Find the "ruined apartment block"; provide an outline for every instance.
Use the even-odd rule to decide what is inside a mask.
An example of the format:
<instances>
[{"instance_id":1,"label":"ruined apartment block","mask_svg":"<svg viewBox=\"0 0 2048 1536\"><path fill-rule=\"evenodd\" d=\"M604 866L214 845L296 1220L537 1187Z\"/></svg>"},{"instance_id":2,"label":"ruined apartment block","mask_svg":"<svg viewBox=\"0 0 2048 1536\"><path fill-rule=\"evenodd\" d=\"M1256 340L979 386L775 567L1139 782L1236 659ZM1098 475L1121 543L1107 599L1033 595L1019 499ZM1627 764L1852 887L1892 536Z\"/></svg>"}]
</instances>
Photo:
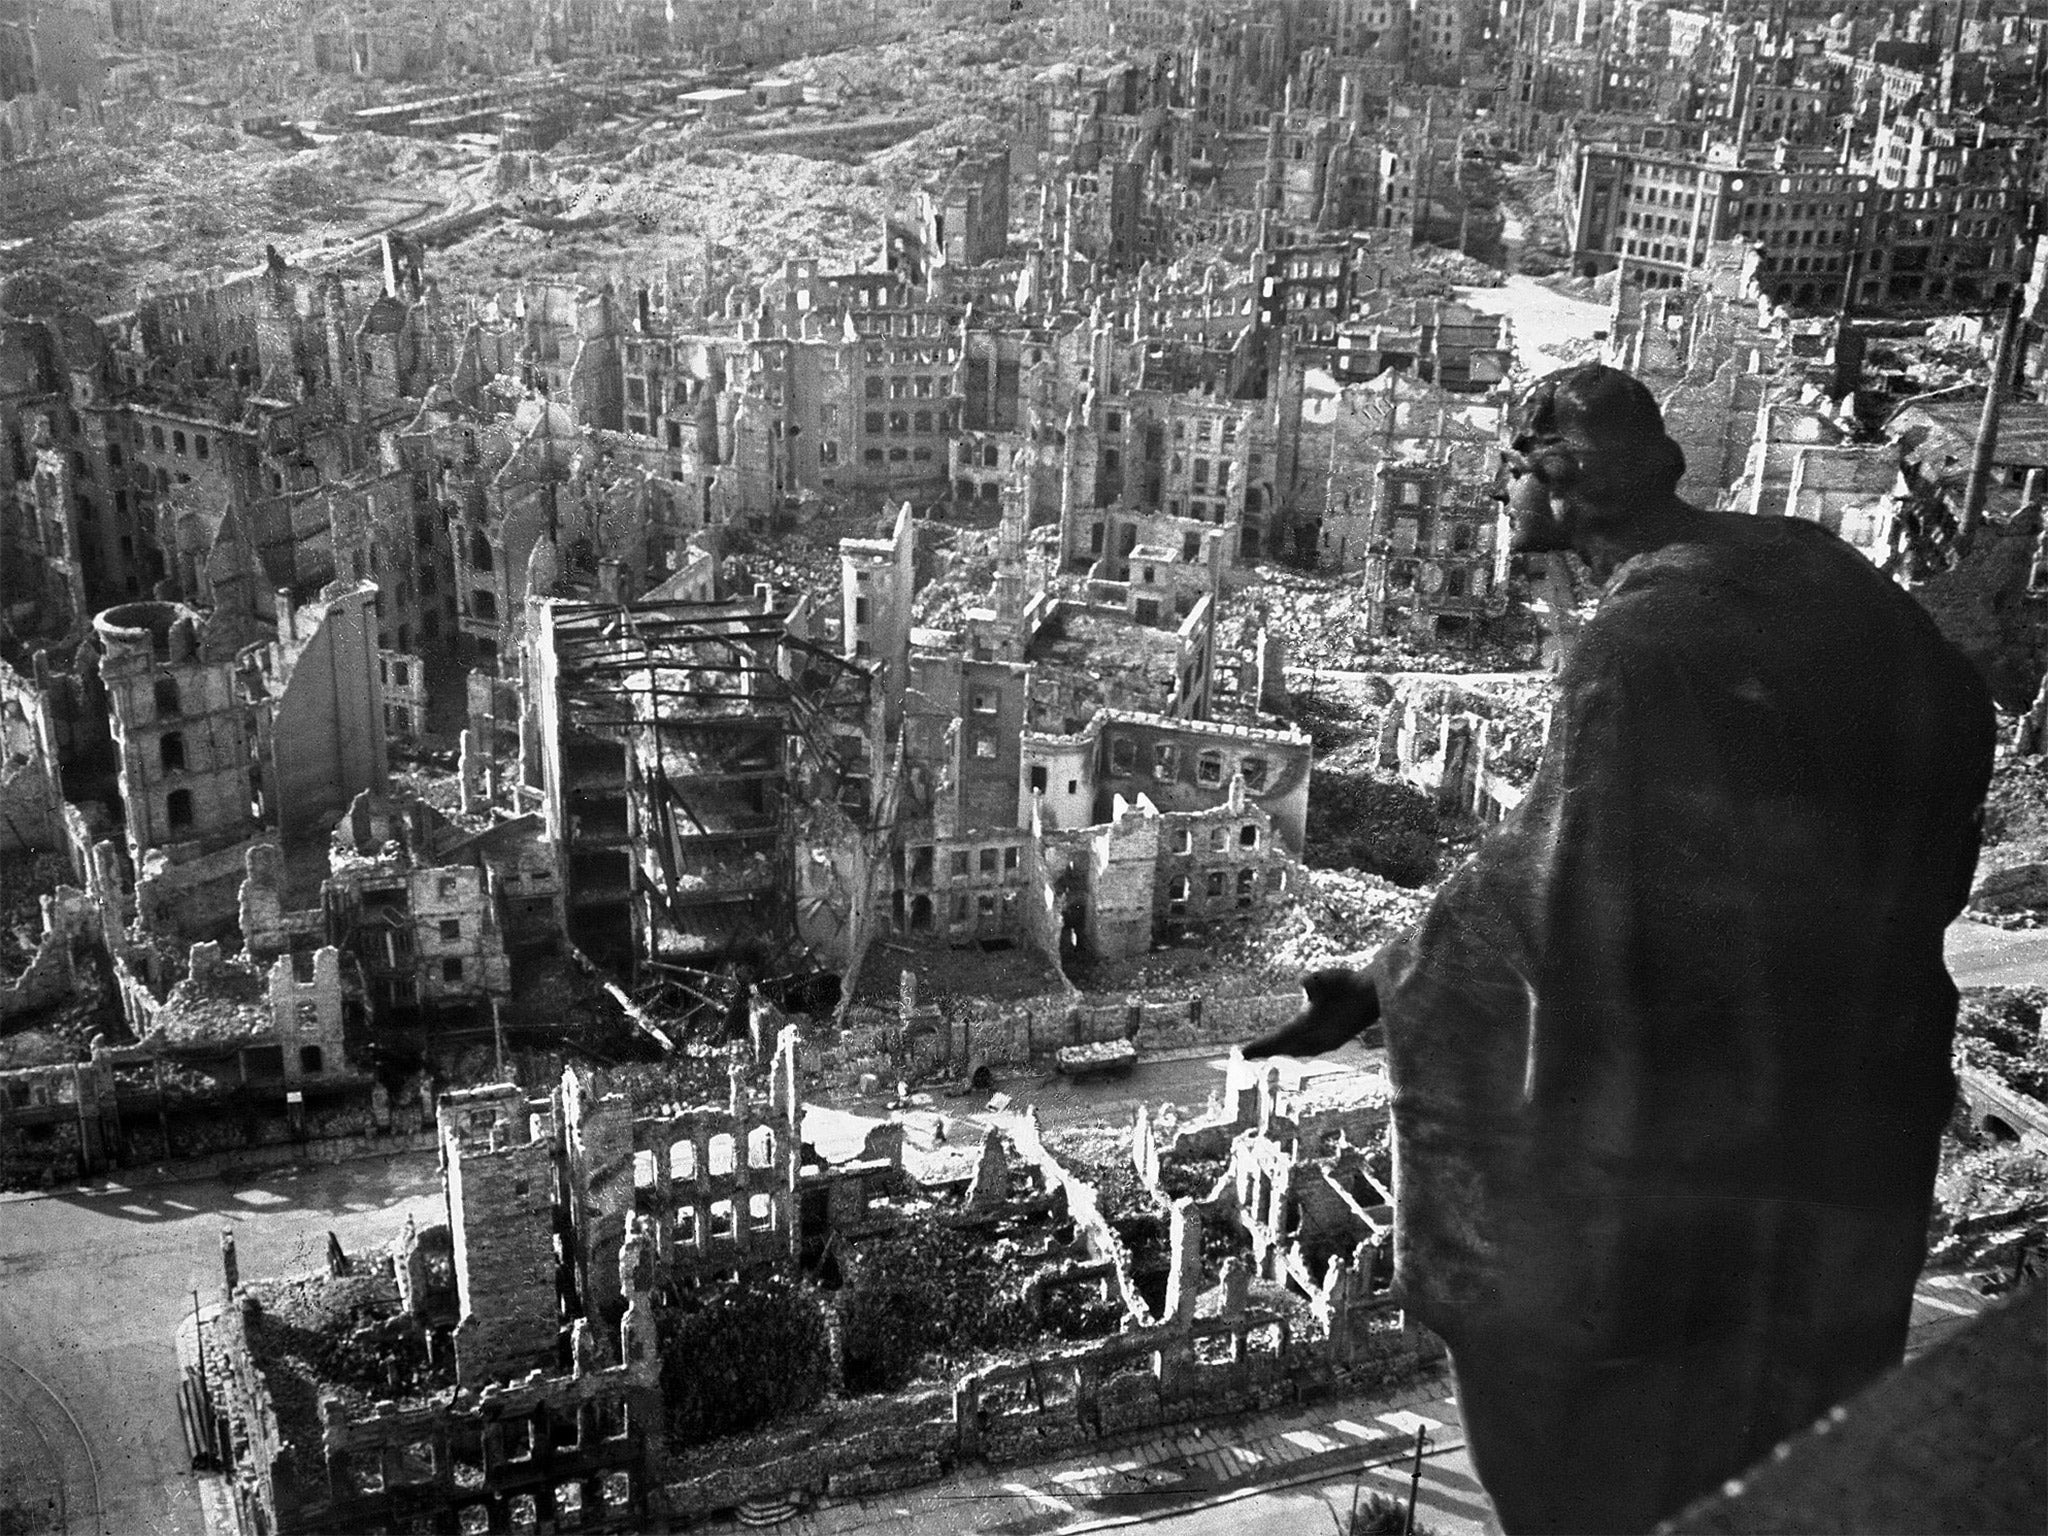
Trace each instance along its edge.
<instances>
[{"instance_id":1,"label":"ruined apartment block","mask_svg":"<svg viewBox=\"0 0 2048 1536\"><path fill-rule=\"evenodd\" d=\"M822 814L855 825L869 816L874 765L882 761L880 699L868 671L812 642L808 601L778 610L765 589L753 603L610 606L552 602L539 605L527 695L537 702L545 815L563 880L563 931L591 956L631 970L712 964L752 948L767 953L795 941L804 919L794 896L798 861L812 845L798 830Z\"/></svg>"},{"instance_id":2,"label":"ruined apartment block","mask_svg":"<svg viewBox=\"0 0 2048 1536\"><path fill-rule=\"evenodd\" d=\"M212 635L203 615L178 603L147 603L111 608L94 619L113 735L119 757L119 780L130 858L139 874L149 865L163 892L175 887L186 923L197 931L231 916L244 848L256 828L256 806L247 722L231 656L210 656L203 647Z\"/></svg>"},{"instance_id":3,"label":"ruined apartment block","mask_svg":"<svg viewBox=\"0 0 2048 1536\"><path fill-rule=\"evenodd\" d=\"M418 802L397 802L363 793L336 827L322 899L331 931L338 931L362 968L369 998L379 1010L470 1008L511 992L509 963L488 866L453 849L452 829Z\"/></svg>"},{"instance_id":4,"label":"ruined apartment block","mask_svg":"<svg viewBox=\"0 0 2048 1536\"><path fill-rule=\"evenodd\" d=\"M572 1069L545 1095L502 1084L443 1095L438 1112L448 1224L407 1227L384 1251L329 1255L328 1273L284 1282L245 1281L230 1248L220 1309L206 1325L208 1385L230 1416L231 1487L247 1522L285 1533L377 1519L441 1520L461 1529L640 1529L657 1520L691 1520L774 1494L902 1487L963 1456L1015 1457L1026 1445L1070 1445L1400 1375L1436 1354L1375 1285L1383 1277L1364 1223L1272 1213L1290 1235L1254 1268L1238 1257L1204 1261L1203 1230L1237 1222L1237 1172L1202 1200L1168 1201L1158 1188L1162 1163L1235 1138L1235 1157L1296 1154L1304 1179L1327 1170L1338 1207L1358 1170L1344 1137L1384 1122L1383 1106L1291 1098L1236 1066L1227 1110L1159 1146L1141 1118L1132 1142L1145 1201L1166 1214L1172 1262L1162 1309L1139 1294L1131 1256L1092 1185L1050 1152L1028 1112L987 1135L970 1167L913 1186L942 1222L1016 1245L1025 1307L1085 1296L1109 1325L1081 1340L1046 1338L982 1366L945 1388L850 1396L785 1429L784 1454L764 1460L703 1455L669 1423L668 1322L687 1313L694 1291L785 1273L905 1230L899 1197L911 1175L900 1124L819 1114L801 1101L801 1042L765 1012L755 1070L733 1063L727 1104L679 1109L624 1078ZM309 1372L306 1357L281 1347L301 1328L348 1340L350 1351ZM1324 1256L1306 1287L1315 1330L1289 1323L1266 1267L1295 1284ZM1030 1377L1069 1385L1036 1401L1017 1390ZM813 1290L806 1305L833 1310L834 1292ZM1077 1243L1055 1240L1059 1223L1071 1222Z\"/></svg>"}]
</instances>

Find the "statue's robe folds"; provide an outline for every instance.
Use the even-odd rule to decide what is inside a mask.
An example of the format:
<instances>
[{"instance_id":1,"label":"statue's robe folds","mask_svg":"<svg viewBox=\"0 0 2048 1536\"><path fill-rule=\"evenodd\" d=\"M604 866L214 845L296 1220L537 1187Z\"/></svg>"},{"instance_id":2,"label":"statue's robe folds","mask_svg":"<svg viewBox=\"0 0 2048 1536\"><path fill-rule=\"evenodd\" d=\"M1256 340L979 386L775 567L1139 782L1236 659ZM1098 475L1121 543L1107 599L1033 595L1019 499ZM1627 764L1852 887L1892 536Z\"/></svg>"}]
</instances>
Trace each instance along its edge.
<instances>
[{"instance_id":1,"label":"statue's robe folds","mask_svg":"<svg viewBox=\"0 0 2048 1536\"><path fill-rule=\"evenodd\" d=\"M1967 900L1995 724L1985 687L1912 599L1824 529L1796 520L1711 516L1705 533L1619 567L1564 669L1548 750L1524 803L1442 890L1417 929L1374 962L1394 1092L1397 1278L1412 1312L1452 1345L1474 1457L1509 1529L1639 1529L1737 1470L1900 1358L1924 1247L1941 1131L1954 1097L1950 1053L1957 997L1943 961L1943 931ZM1622 1438L1605 1459L1591 1439Z\"/></svg>"}]
</instances>

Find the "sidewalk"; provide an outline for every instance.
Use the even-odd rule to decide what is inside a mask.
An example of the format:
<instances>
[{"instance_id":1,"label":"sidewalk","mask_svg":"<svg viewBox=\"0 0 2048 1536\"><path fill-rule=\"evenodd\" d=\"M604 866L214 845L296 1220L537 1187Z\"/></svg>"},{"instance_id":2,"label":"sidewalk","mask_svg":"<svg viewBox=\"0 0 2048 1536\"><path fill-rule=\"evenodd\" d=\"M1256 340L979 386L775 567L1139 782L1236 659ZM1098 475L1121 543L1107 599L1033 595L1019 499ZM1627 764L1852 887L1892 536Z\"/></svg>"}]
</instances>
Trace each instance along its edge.
<instances>
[{"instance_id":1,"label":"sidewalk","mask_svg":"<svg viewBox=\"0 0 2048 1536\"><path fill-rule=\"evenodd\" d=\"M861 1498L828 1501L774 1527L793 1536L846 1536L873 1529L936 1536L972 1531L997 1536L1049 1536L1103 1530L1230 1501L1253 1493L1353 1474L1364 1466L1401 1460L1412 1453L1417 1429L1426 1431L1431 1452L1455 1449L1464 1442L1446 1377L1432 1377L1383 1400L1338 1399L1226 1421L1168 1429L1119 1449L1097 1447L1060 1461L997 1469L978 1467L934 1484ZM738 1532L751 1529L735 1518L692 1528L706 1532Z\"/></svg>"},{"instance_id":2,"label":"sidewalk","mask_svg":"<svg viewBox=\"0 0 2048 1536\"><path fill-rule=\"evenodd\" d=\"M191 1474L198 1496L206 1536L239 1536L239 1525L227 1474L217 1471L195 1469ZM205 1303L198 1313L185 1315L178 1324L174 1338L176 1353L181 1370L202 1368L200 1330L219 1315L220 1303Z\"/></svg>"}]
</instances>

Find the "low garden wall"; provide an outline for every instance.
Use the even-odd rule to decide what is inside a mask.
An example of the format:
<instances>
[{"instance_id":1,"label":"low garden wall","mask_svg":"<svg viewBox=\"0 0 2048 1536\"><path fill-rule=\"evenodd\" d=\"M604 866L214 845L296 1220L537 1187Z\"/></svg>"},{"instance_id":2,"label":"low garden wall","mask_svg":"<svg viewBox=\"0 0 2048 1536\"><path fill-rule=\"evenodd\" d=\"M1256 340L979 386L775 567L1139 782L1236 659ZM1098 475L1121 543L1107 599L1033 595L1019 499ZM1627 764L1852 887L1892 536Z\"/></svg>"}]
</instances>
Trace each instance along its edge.
<instances>
[{"instance_id":1,"label":"low garden wall","mask_svg":"<svg viewBox=\"0 0 2048 1536\"><path fill-rule=\"evenodd\" d=\"M1385 1300L1337 1311L1327 1335L1304 1336L1285 1318L1249 1306L1204 1319L1143 1328L987 1367L962 1377L949 1392L927 1388L881 1399L826 1405L788 1425L674 1453L670 1472L696 1468L665 1486L666 1512L678 1522L702 1520L750 1501L778 1503L855 1496L931 1480L965 1459L1000 1465L1053 1456L1082 1445L1122 1441L1157 1428L1323 1397L1393 1391L1433 1369L1445 1352L1433 1335L1407 1324L1398 1307Z\"/></svg>"}]
</instances>

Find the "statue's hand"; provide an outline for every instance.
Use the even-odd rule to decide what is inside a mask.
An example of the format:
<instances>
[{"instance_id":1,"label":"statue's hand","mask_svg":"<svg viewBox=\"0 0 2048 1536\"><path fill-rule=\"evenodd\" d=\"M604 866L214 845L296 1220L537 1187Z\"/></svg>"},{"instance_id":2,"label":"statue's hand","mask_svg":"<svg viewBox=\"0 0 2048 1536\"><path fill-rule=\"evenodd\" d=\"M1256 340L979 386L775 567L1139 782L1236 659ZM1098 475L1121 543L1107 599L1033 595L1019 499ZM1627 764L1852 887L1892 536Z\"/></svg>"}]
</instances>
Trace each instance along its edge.
<instances>
[{"instance_id":1,"label":"statue's hand","mask_svg":"<svg viewBox=\"0 0 2048 1536\"><path fill-rule=\"evenodd\" d=\"M1302 983L1308 1004L1294 1018L1241 1047L1247 1060L1277 1055L1306 1056L1329 1052L1353 1038L1377 1021L1381 1011L1374 984L1366 973L1340 968L1312 972Z\"/></svg>"}]
</instances>

